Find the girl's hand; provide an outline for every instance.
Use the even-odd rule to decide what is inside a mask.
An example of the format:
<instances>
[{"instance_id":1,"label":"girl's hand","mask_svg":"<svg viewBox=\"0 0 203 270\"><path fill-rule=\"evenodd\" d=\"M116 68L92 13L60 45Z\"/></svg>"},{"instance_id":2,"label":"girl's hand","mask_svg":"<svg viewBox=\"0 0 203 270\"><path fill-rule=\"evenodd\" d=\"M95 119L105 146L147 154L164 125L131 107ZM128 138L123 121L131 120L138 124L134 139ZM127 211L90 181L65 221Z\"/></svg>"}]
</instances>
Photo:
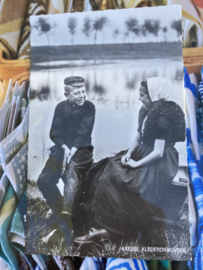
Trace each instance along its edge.
<instances>
[{"instance_id":1,"label":"girl's hand","mask_svg":"<svg viewBox=\"0 0 203 270\"><path fill-rule=\"evenodd\" d=\"M128 163L127 161L127 166L133 168L137 168L138 167L138 163L135 161L131 159L129 159Z\"/></svg>"},{"instance_id":2,"label":"girl's hand","mask_svg":"<svg viewBox=\"0 0 203 270\"><path fill-rule=\"evenodd\" d=\"M128 153L121 158L121 162L123 166L127 166L127 163L130 159L131 155Z\"/></svg>"}]
</instances>

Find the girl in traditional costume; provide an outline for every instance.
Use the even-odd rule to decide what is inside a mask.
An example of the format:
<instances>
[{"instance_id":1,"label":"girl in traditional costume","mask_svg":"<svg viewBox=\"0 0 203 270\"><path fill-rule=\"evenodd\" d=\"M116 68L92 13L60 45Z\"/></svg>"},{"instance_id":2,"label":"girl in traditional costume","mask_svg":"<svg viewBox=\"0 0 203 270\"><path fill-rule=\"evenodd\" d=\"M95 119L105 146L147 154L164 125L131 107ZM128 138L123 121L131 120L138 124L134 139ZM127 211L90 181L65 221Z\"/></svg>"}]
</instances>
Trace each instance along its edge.
<instances>
[{"instance_id":1,"label":"girl in traditional costume","mask_svg":"<svg viewBox=\"0 0 203 270\"><path fill-rule=\"evenodd\" d=\"M91 209L94 215L94 220L98 226L91 229L87 235L75 239L76 242L90 242L110 234L123 236L127 236L135 234L139 231L142 236L149 236L145 238L150 239L149 235L154 229L158 230L165 229L166 225L162 222L165 218L165 215L158 203L162 195L167 193L167 187L172 181L178 172L179 164L179 155L174 146L176 142L185 141L185 119L184 114L179 105L170 100L170 96L171 83L168 79L164 78L153 77L141 82L139 99L143 104L139 114L139 126L134 140L127 151L123 151L117 154L113 157L106 158L93 165L88 174L87 180L92 181L91 194ZM150 243L145 244L150 245Z\"/></svg>"}]
</instances>

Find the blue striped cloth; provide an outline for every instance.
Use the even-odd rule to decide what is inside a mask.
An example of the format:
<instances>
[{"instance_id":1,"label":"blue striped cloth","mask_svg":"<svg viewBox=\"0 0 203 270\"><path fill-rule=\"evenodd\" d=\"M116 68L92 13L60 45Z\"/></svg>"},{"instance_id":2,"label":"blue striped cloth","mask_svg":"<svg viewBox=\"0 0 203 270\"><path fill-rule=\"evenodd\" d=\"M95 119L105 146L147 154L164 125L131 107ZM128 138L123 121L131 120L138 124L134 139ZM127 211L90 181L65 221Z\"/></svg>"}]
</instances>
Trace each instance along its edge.
<instances>
[{"instance_id":1,"label":"blue striped cloth","mask_svg":"<svg viewBox=\"0 0 203 270\"><path fill-rule=\"evenodd\" d=\"M106 270L124 269L129 270L147 270L149 269L145 260L133 259L126 259L112 258L108 258L107 261Z\"/></svg>"},{"instance_id":2,"label":"blue striped cloth","mask_svg":"<svg viewBox=\"0 0 203 270\"><path fill-rule=\"evenodd\" d=\"M112 258L108 258L107 260L101 257L85 257L85 258L80 268L80 270L120 270L118 269L125 270L149 270L147 263L145 260L133 259L128 259Z\"/></svg>"},{"instance_id":3,"label":"blue striped cloth","mask_svg":"<svg viewBox=\"0 0 203 270\"><path fill-rule=\"evenodd\" d=\"M186 116L187 138L187 156L188 166L190 177L190 182L197 211L198 217L198 224L197 247L194 247L194 257L193 264L194 265L190 264L194 270L198 270L203 269L203 230L202 232L203 224L203 193L202 170L201 172L202 164L202 155L200 149L201 138L199 130L200 130L200 127L196 120L195 113L195 103L198 96L194 90L194 84L192 84L186 69L184 71L184 75L186 103ZM203 90L201 84L199 90L200 97L201 97L203 101ZM191 234L191 243L195 242L193 238L197 236Z\"/></svg>"},{"instance_id":4,"label":"blue striped cloth","mask_svg":"<svg viewBox=\"0 0 203 270\"><path fill-rule=\"evenodd\" d=\"M199 137L199 144L200 154L201 164L201 168L203 168L203 67L201 71L201 76L202 80L199 84L199 92L198 90L199 98L199 108L197 112L198 127ZM200 175L203 176L203 174Z\"/></svg>"},{"instance_id":5,"label":"blue striped cloth","mask_svg":"<svg viewBox=\"0 0 203 270\"><path fill-rule=\"evenodd\" d=\"M202 67L201 74L201 78L202 80L199 84L199 91L201 103L202 107L203 105L203 69Z\"/></svg>"}]
</instances>

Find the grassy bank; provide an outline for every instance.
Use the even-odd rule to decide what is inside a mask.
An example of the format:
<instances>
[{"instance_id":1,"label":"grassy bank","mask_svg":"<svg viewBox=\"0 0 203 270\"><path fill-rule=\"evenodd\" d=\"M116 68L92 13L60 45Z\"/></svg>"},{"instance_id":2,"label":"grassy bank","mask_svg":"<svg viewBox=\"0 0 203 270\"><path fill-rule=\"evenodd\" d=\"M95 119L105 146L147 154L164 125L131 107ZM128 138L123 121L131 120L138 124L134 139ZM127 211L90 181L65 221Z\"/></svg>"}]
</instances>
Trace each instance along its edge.
<instances>
[{"instance_id":1,"label":"grassy bank","mask_svg":"<svg viewBox=\"0 0 203 270\"><path fill-rule=\"evenodd\" d=\"M189 233L186 227L184 227L184 223L178 227L171 226L167 226L167 230L154 230L147 238L143 239L136 235L119 239L119 235L111 235L110 238L102 238L90 244L82 244L74 243L72 247L68 249L65 244L63 234L58 230L53 236L47 244L42 243L41 239L53 230L52 224L45 218L49 209L42 195L37 188L36 183L32 181L28 181L28 206L27 217L28 221L27 240L27 247L26 252L30 254L34 253L45 254L63 255L88 256L118 257L129 258L129 257L150 259L151 258L170 259L172 258L178 260L187 260L187 253L181 252L173 252L170 254L163 252L151 252L144 250L148 247L147 242L150 242L150 246L155 247L167 246L168 240L171 248L177 248L187 246L186 240L189 239ZM78 215L82 217L81 230L86 222L87 216L82 212ZM86 230L85 234L89 232ZM138 250L135 249L139 246Z\"/></svg>"}]
</instances>

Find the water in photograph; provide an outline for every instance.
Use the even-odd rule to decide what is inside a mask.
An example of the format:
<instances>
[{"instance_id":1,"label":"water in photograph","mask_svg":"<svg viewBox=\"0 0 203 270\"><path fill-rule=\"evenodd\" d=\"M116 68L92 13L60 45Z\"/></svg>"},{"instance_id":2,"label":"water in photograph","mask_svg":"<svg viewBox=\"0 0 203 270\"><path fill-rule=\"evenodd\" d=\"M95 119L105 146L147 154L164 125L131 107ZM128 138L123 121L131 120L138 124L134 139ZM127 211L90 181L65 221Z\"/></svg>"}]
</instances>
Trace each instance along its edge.
<instances>
[{"instance_id":1,"label":"water in photograph","mask_svg":"<svg viewBox=\"0 0 203 270\"><path fill-rule=\"evenodd\" d=\"M64 94L64 78L71 76L80 76L85 77L87 93L87 98L95 104L96 110L96 117L92 137L92 141L94 148L94 160L96 161L119 152L128 148L134 137L138 126L138 113L142 104L138 99L140 82L148 77L167 77L172 80L173 88L172 98L184 109L183 98L183 69L181 61L170 60L166 59L152 59L150 60L138 60L128 61L124 60L116 61L108 61L102 60L95 63L87 61L85 66L78 62L70 61L74 68L62 68L52 69L52 63L46 63L50 68L43 69L43 65L40 70L33 70L31 73L31 84L30 121L29 150L29 159L32 164L29 171L29 179L36 180L44 165L49 155L49 149L53 144L49 137L49 133L54 112L56 105L61 101L65 99ZM185 143L178 143L176 146L180 154L180 165L186 165ZM65 63L57 62L53 63L59 67Z\"/></svg>"}]
</instances>

